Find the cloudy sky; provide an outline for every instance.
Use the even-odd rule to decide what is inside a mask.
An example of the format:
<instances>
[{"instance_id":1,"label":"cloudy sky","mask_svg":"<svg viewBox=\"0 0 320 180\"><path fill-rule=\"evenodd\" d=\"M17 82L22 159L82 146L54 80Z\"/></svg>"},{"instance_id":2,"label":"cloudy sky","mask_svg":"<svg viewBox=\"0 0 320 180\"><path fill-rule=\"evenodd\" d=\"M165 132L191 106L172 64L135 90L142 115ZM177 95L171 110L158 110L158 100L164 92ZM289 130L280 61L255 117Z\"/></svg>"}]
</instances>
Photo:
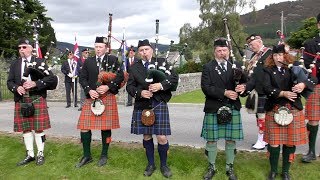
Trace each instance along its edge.
<instances>
[{"instance_id":1,"label":"cloudy sky","mask_svg":"<svg viewBox=\"0 0 320 180\"><path fill-rule=\"evenodd\" d=\"M199 3L195 0L139 0L135 1L129 0L96 0L92 1L66 0L40 0L47 9L47 16L53 18L52 25L55 30L57 41L74 43L74 37L77 36L77 40L79 45L92 47L96 36L107 36L109 13L113 13L112 30L112 36L121 41L124 28L125 30L125 36L128 45L132 45L136 46L139 39L150 39L150 41L155 42L155 20L159 18L159 43L169 44L171 39L178 43L179 39L179 30L185 23L189 23L193 26L197 26L200 22L199 15ZM257 0L256 9L262 9L266 5L287 0ZM112 49L116 48L121 45L113 39L112 44ZM250 11L249 9L242 12Z\"/></svg>"}]
</instances>

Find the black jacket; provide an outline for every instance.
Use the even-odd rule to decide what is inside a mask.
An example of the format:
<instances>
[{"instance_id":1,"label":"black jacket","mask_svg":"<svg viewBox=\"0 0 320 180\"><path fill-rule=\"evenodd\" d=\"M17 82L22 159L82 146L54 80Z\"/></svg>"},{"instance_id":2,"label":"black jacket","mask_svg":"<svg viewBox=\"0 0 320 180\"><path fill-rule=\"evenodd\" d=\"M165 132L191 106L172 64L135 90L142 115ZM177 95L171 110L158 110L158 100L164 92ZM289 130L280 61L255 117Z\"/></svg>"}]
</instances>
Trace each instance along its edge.
<instances>
[{"instance_id":1,"label":"black jacket","mask_svg":"<svg viewBox=\"0 0 320 180\"><path fill-rule=\"evenodd\" d=\"M301 95L299 95L297 99L293 102L284 97L278 97L281 91L292 91L292 87L293 87L297 80L296 77L291 70L292 69L286 69L284 75L281 74L276 66L275 66L268 68L264 68L264 89L267 96L268 97L265 104L265 110L267 111L271 111L275 105L279 105L281 106L287 104L289 104L295 107L300 110L304 109L303 108L301 101ZM303 92L310 90L312 90L315 84L310 82L310 78L308 81L308 79L303 81L306 85L306 87Z\"/></svg>"},{"instance_id":2,"label":"black jacket","mask_svg":"<svg viewBox=\"0 0 320 180\"><path fill-rule=\"evenodd\" d=\"M47 96L47 90L52 90L56 88L58 81L58 79L50 70L48 75L41 79L35 75L31 75L31 80L36 82L36 87L32 89L29 91L30 95L40 95L44 98L48 97ZM23 63L21 58L19 58L11 63L9 74L7 81L7 86L10 91L14 93L14 101L17 102L22 98L22 96L18 94L17 90L18 86L22 86L21 75L21 64ZM38 58L32 57L31 59L31 63L36 61L36 65L35 68L38 69L38 68L44 60ZM47 65L45 65L45 69L49 69Z\"/></svg>"},{"instance_id":3,"label":"black jacket","mask_svg":"<svg viewBox=\"0 0 320 180\"><path fill-rule=\"evenodd\" d=\"M241 104L239 98L232 100L224 96L225 90L235 90L235 81L234 79L232 65L228 62L226 76L226 81L222 76L221 72L221 68L216 60L212 60L203 66L203 69L201 79L201 87L206 99L205 102L204 112L209 113L216 113L219 108L225 105L232 106L235 110L240 110ZM245 83L247 78L243 75L240 80L240 84ZM237 67L241 68L240 64L236 63Z\"/></svg>"},{"instance_id":4,"label":"black jacket","mask_svg":"<svg viewBox=\"0 0 320 180\"><path fill-rule=\"evenodd\" d=\"M151 103L150 99L148 99L141 97L141 94L142 90L148 90L149 85L145 80L147 76L147 71L142 62L142 60L138 60L137 62L133 64L130 68L129 79L127 83L126 89L129 94L135 98L135 102L134 109L139 109L140 110L147 109L151 107ZM173 69L170 76L169 74L166 79L164 81L160 82L162 84L163 90L160 90L154 93L152 98L156 99L157 101L161 101L168 102L171 98L172 94L170 89L178 84L178 75ZM165 60L166 59L160 58L158 58L158 64L162 64ZM154 64L155 63L155 59L153 57L150 64ZM166 66L167 70L169 68L169 64L167 63L166 62Z\"/></svg>"},{"instance_id":5,"label":"black jacket","mask_svg":"<svg viewBox=\"0 0 320 180\"><path fill-rule=\"evenodd\" d=\"M70 83L72 82L72 78L69 77L68 74L71 73L70 67L68 61L69 60L67 60L63 62L61 67L61 71L65 76L65 81L66 83ZM75 75L79 75L78 74L80 70L79 62L77 62L75 73Z\"/></svg>"},{"instance_id":6,"label":"black jacket","mask_svg":"<svg viewBox=\"0 0 320 180\"><path fill-rule=\"evenodd\" d=\"M309 66L312 62L314 58L315 55L316 57L317 52L320 52L320 36L318 36L312 39L307 40L304 44L306 54L305 52L303 55L304 61L306 68L309 68ZM317 62L316 60L317 76L316 74L318 81L318 85L320 82L320 58L319 56ZM308 54L312 54L314 56L312 56Z\"/></svg>"},{"instance_id":7,"label":"black jacket","mask_svg":"<svg viewBox=\"0 0 320 180\"><path fill-rule=\"evenodd\" d=\"M79 81L82 87L83 88L87 98L90 98L89 91L92 90L96 90L99 71L99 67L97 66L96 57L89 57L84 63L81 70L80 77ZM109 90L112 94L117 94L120 87L121 82L124 80L124 77L122 69L120 69L120 65L118 61L117 57L116 57L112 55L105 55L101 65L104 70L107 71L116 73L116 78L108 84Z\"/></svg>"}]
</instances>

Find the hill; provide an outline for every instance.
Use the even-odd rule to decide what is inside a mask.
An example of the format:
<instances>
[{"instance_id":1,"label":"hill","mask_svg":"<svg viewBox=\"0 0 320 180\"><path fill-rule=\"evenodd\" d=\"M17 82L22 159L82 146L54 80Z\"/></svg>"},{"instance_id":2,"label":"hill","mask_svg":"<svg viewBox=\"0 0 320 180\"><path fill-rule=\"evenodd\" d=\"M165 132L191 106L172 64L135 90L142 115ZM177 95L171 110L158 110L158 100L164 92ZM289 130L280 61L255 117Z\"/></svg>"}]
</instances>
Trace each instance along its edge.
<instances>
[{"instance_id":1,"label":"hill","mask_svg":"<svg viewBox=\"0 0 320 180\"><path fill-rule=\"evenodd\" d=\"M59 42L58 40L56 48L57 49L63 52L64 51L65 51L67 47L69 50L73 50L74 46L75 45L67 42ZM166 52L168 49L169 45L158 44L158 48L159 52ZM84 48L90 48L88 49L93 50L93 47L79 46L80 53ZM114 49L111 51L116 52L118 51L118 49ZM154 47L155 44L153 43L150 44Z\"/></svg>"},{"instance_id":2,"label":"hill","mask_svg":"<svg viewBox=\"0 0 320 180\"><path fill-rule=\"evenodd\" d=\"M265 38L277 38L276 32L280 27L281 22L280 18L282 10L284 14L284 35L289 36L291 31L296 31L301 25L301 21L307 18L314 17L319 13L320 1L310 0L299 0L295 1L288 1L275 4L266 5L264 9L255 12L251 12L240 16L240 20L244 28L245 32L249 34L258 32L260 34Z\"/></svg>"}]
</instances>

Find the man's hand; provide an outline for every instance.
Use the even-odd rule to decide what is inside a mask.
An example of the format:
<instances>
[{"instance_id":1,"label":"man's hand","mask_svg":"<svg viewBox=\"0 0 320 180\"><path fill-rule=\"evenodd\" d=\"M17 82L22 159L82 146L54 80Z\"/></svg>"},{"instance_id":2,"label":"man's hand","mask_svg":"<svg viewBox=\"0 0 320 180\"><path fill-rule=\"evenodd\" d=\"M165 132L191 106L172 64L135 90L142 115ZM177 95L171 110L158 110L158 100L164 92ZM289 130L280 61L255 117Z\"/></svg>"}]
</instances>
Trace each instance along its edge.
<instances>
[{"instance_id":1,"label":"man's hand","mask_svg":"<svg viewBox=\"0 0 320 180\"><path fill-rule=\"evenodd\" d=\"M238 93L234 91L230 90L226 90L224 94L224 96L228 97L229 99L236 100L238 96Z\"/></svg>"},{"instance_id":2,"label":"man's hand","mask_svg":"<svg viewBox=\"0 0 320 180\"><path fill-rule=\"evenodd\" d=\"M293 88L292 86L292 91L296 93L301 93L304 89L306 86L304 83L300 83L296 84Z\"/></svg>"},{"instance_id":3,"label":"man's hand","mask_svg":"<svg viewBox=\"0 0 320 180\"><path fill-rule=\"evenodd\" d=\"M90 90L89 93L89 94L92 100L93 99L99 98L99 93L98 92L94 90Z\"/></svg>"},{"instance_id":4,"label":"man's hand","mask_svg":"<svg viewBox=\"0 0 320 180\"><path fill-rule=\"evenodd\" d=\"M73 77L72 73L68 73L68 77L73 78Z\"/></svg>"},{"instance_id":5,"label":"man's hand","mask_svg":"<svg viewBox=\"0 0 320 180\"><path fill-rule=\"evenodd\" d=\"M242 94L243 94L246 89L246 85L244 84L239 84L241 85L237 85L235 89L236 92Z\"/></svg>"},{"instance_id":6,"label":"man's hand","mask_svg":"<svg viewBox=\"0 0 320 180\"><path fill-rule=\"evenodd\" d=\"M96 90L99 94L103 94L107 92L109 89L110 88L106 85L103 85L99 86Z\"/></svg>"},{"instance_id":7,"label":"man's hand","mask_svg":"<svg viewBox=\"0 0 320 180\"><path fill-rule=\"evenodd\" d=\"M153 93L147 90L142 90L141 93L141 97L149 99L153 96Z\"/></svg>"},{"instance_id":8,"label":"man's hand","mask_svg":"<svg viewBox=\"0 0 320 180\"><path fill-rule=\"evenodd\" d=\"M160 90L161 90L162 85L160 84L162 83L153 83L155 84L150 84L149 87L149 91L152 92L156 92Z\"/></svg>"},{"instance_id":9,"label":"man's hand","mask_svg":"<svg viewBox=\"0 0 320 180\"><path fill-rule=\"evenodd\" d=\"M26 90L36 87L36 83L33 81L27 81L23 83L23 88Z\"/></svg>"},{"instance_id":10,"label":"man's hand","mask_svg":"<svg viewBox=\"0 0 320 180\"><path fill-rule=\"evenodd\" d=\"M283 96L293 102L294 102L297 97L297 93L289 91L284 91Z\"/></svg>"},{"instance_id":11,"label":"man's hand","mask_svg":"<svg viewBox=\"0 0 320 180\"><path fill-rule=\"evenodd\" d=\"M26 90L21 86L20 85L17 89L18 94L20 95L24 95L26 92Z\"/></svg>"}]
</instances>

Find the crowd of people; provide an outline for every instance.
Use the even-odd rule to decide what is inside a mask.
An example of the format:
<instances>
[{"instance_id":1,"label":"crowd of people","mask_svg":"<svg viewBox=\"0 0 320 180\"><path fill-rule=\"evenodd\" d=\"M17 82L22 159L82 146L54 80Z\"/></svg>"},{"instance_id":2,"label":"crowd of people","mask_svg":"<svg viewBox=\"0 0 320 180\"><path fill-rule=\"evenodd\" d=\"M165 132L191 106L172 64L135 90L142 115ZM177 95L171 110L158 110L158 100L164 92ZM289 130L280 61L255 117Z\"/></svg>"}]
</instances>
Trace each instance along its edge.
<instances>
[{"instance_id":1,"label":"crowd of people","mask_svg":"<svg viewBox=\"0 0 320 180\"><path fill-rule=\"evenodd\" d=\"M252 149L261 150L267 147L270 169L267 179L276 179L278 172L278 162L282 145L282 166L281 177L286 180L290 178L289 167L294 160L296 146L309 143L309 152L302 157L302 162L310 163L316 159L315 145L320 117L320 85L318 84L320 76L320 64L317 60L320 49L320 37L318 36L305 42L305 54L303 54L305 68L295 64L294 57L290 55L286 44L278 44L270 48L264 46L262 37L257 34L251 34L246 40L253 54L239 78L235 72L243 66L230 58L230 44L227 39L220 37L214 40L212 52L214 58L203 66L201 78L201 89L205 95L204 114L201 135L206 141L205 150L208 161L208 168L202 179L211 180L217 172L216 163L218 149L217 142L221 139L225 140L226 172L227 177L231 180L237 179L234 164L236 153L236 142L244 139L239 96L249 96L246 106L251 113L256 114L256 118L258 137L256 143L252 144ZM93 161L91 150L92 130L101 130L102 150L97 166L106 166L108 159L108 151L112 138L112 130L120 128L117 102L115 96L125 84L128 95L127 106L133 106L131 125L131 134L142 135L142 141L147 161L143 176L151 176L156 169L154 153L155 147L153 136L157 141L157 148L160 160L160 170L163 176L168 178L173 175L167 162L169 146L168 136L171 132L168 103L179 81L178 75L165 58L153 57L154 50L148 39L138 41L137 51L140 58L135 57L135 50L132 46L128 51L126 67L122 67L117 57L109 53L109 45L106 37L96 37L94 45L95 56L89 58L89 49L83 49L81 58L78 62L73 59L73 52L68 52L68 60L62 64L61 70L65 77L66 98L67 108L71 107L71 90L73 94L74 106L77 107L77 81L81 86L81 98L80 115L77 126L79 130L83 149L83 155L76 167L80 168ZM14 93L14 132L22 132L26 150L26 157L16 165L20 166L25 165L33 161L42 166L45 162L44 153L45 135L44 130L51 128L46 100L47 90L56 89L58 79L50 70L43 60L32 56L32 44L28 39L22 38L18 44L20 57L12 62L7 83L8 89ZM301 101L302 96L307 99L305 111ZM36 143L38 152L35 157L33 145L34 139ZM320 30L320 13L317 17L317 25ZM152 75L152 82L147 80Z\"/></svg>"}]
</instances>

